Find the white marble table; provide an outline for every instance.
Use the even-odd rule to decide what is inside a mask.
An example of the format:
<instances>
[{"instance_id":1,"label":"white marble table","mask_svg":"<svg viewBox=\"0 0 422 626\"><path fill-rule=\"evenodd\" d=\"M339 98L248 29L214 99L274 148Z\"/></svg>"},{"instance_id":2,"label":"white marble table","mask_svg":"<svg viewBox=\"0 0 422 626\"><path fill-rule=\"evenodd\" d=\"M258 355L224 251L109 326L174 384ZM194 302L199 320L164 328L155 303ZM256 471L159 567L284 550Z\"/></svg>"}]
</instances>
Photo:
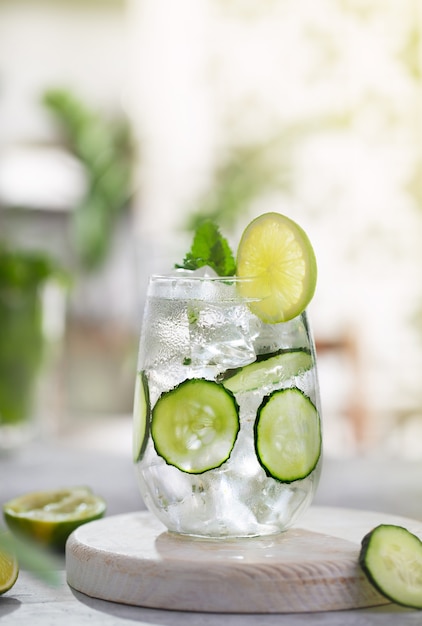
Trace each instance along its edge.
<instances>
[{"instance_id":1,"label":"white marble table","mask_svg":"<svg viewBox=\"0 0 422 626\"><path fill-rule=\"evenodd\" d=\"M422 613L390 605L374 608L316 613L256 615L199 613L147 609L97 600L70 589L66 582L64 570L60 574L60 585L56 588L49 587L32 577L26 572L22 572L14 588L0 599L0 622L6 626L81 626L121 626L136 622L140 626L307 626L420 626L422 619Z\"/></svg>"},{"instance_id":2,"label":"white marble table","mask_svg":"<svg viewBox=\"0 0 422 626\"><path fill-rule=\"evenodd\" d=\"M52 589L23 572L15 586L14 591L0 598L0 622L6 626L85 626L121 626L136 622L140 626L313 626L421 626L421 612L404 609L391 605L374 609L361 609L350 611L335 611L327 613L305 613L288 615L254 615L199 613L146 609L93 599L72 590L67 585L64 572L61 573L61 582L59 587Z\"/></svg>"},{"instance_id":3,"label":"white marble table","mask_svg":"<svg viewBox=\"0 0 422 626\"><path fill-rule=\"evenodd\" d=\"M21 571L18 581L12 589L0 598L0 623L6 626L52 626L61 625L118 626L134 623L144 626L279 626L293 625L342 626L421 626L422 612L405 609L391 604L376 608L297 614L276 614L260 615L199 613L151 609L120 604L92 598L71 589L66 581L63 558L59 585L51 588L26 571ZM50 445L37 444L13 457L0 458L0 502L24 491L76 484L88 484L108 500L110 516L135 511L142 507L130 461L130 453L126 456L87 451L58 444ZM422 510L413 508L422 502L422 480L413 480L415 476L422 476L422 462L407 466L398 460L380 463L357 458L353 464L350 460L344 464L327 460L317 501L317 505L345 506L345 499L352 508L379 510L382 520L382 512L408 516L412 511L422 521ZM390 489L394 481L394 494Z\"/></svg>"}]
</instances>

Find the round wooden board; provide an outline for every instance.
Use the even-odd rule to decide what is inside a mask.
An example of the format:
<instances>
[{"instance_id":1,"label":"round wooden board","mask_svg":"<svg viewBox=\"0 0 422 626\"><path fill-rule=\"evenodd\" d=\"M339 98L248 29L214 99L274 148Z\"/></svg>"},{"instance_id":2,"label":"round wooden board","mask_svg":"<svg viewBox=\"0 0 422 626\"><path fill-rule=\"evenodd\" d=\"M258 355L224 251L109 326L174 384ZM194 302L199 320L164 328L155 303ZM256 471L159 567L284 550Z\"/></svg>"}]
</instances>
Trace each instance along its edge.
<instances>
[{"instance_id":1,"label":"round wooden board","mask_svg":"<svg viewBox=\"0 0 422 626\"><path fill-rule=\"evenodd\" d=\"M389 603L367 581L358 564L360 541L367 532L380 523L399 523L422 537L422 523L404 518L378 513L332 508L313 507L305 515L298 526L278 535L244 539L202 539L176 535L166 531L165 527L148 512L139 512L109 517L83 525L72 534L66 545L66 566L68 583L74 589L92 597L137 606L175 610L232 613L274 613L326 611L374 606Z\"/></svg>"}]
</instances>

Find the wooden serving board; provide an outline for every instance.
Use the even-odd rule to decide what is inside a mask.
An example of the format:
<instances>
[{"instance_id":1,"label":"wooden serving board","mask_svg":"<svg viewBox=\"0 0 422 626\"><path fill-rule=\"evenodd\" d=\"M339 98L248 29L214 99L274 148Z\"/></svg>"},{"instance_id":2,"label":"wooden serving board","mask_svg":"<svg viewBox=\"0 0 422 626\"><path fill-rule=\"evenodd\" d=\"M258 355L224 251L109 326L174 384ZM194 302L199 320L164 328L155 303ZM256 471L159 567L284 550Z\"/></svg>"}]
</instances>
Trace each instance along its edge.
<instances>
[{"instance_id":1,"label":"wooden serving board","mask_svg":"<svg viewBox=\"0 0 422 626\"><path fill-rule=\"evenodd\" d=\"M177 610L229 613L271 613L327 611L374 606L389 603L367 581L358 564L361 538L375 526L381 523L401 524L422 537L422 523L404 518L377 513L331 508L313 507L305 515L298 526L278 535L244 539L196 539L171 533L147 511L109 517L83 525L72 534L66 545L66 566L68 583L72 588L95 598L144 607Z\"/></svg>"}]
</instances>

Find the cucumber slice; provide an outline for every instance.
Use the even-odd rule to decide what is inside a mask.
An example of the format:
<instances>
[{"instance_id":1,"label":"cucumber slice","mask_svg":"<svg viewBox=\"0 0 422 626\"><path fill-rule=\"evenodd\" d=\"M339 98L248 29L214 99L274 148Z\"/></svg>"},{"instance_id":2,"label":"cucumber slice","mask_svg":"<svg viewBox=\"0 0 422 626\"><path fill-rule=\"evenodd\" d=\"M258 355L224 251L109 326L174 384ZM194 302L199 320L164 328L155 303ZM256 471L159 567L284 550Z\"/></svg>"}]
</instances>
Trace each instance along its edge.
<instances>
[{"instance_id":1,"label":"cucumber slice","mask_svg":"<svg viewBox=\"0 0 422 626\"><path fill-rule=\"evenodd\" d=\"M422 541L416 536L401 526L381 524L368 533L363 539L359 559L359 563L369 580L381 594L393 602L407 607L422 609Z\"/></svg>"},{"instance_id":2,"label":"cucumber slice","mask_svg":"<svg viewBox=\"0 0 422 626\"><path fill-rule=\"evenodd\" d=\"M163 458L167 464L172 465L184 472L198 474L221 466L230 456L240 428L239 415L239 408L233 394L217 382L203 379L187 379L173 389L161 395L152 411L151 433L157 454Z\"/></svg>"},{"instance_id":3,"label":"cucumber slice","mask_svg":"<svg viewBox=\"0 0 422 626\"><path fill-rule=\"evenodd\" d=\"M270 384L276 384L280 382L285 381L311 368L313 364L313 360L310 351L303 349L291 349L265 355L259 355L256 361L237 370L227 373L223 383L226 388L235 393L250 391L257 389Z\"/></svg>"},{"instance_id":4,"label":"cucumber slice","mask_svg":"<svg viewBox=\"0 0 422 626\"><path fill-rule=\"evenodd\" d=\"M264 399L258 409L257 416L254 427L255 441L255 448L258 460L268 476L272 477L281 482L288 483L303 479L315 469L321 454L321 431L319 414L316 408L309 398L297 387L293 387L275 391Z\"/></svg>"},{"instance_id":5,"label":"cucumber slice","mask_svg":"<svg viewBox=\"0 0 422 626\"><path fill-rule=\"evenodd\" d=\"M133 418L133 434L132 438L133 448L133 460L135 463L140 460L145 450L148 438L148 433L151 411L149 390L147 377L144 371L138 372L135 387L134 409Z\"/></svg>"}]
</instances>

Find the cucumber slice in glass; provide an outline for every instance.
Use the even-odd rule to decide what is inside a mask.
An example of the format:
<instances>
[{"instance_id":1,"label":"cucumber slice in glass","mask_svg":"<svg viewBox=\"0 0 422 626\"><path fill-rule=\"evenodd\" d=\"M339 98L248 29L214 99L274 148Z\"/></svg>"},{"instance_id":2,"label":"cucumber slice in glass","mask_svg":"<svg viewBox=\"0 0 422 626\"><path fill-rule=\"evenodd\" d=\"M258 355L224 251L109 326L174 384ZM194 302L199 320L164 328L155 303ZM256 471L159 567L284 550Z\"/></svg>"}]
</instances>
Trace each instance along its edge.
<instances>
[{"instance_id":1,"label":"cucumber slice in glass","mask_svg":"<svg viewBox=\"0 0 422 626\"><path fill-rule=\"evenodd\" d=\"M368 533L363 539L359 559L359 563L369 580L381 594L393 602L408 607L422 609L422 541L415 535L403 527L395 525L381 524Z\"/></svg>"},{"instance_id":2,"label":"cucumber slice in glass","mask_svg":"<svg viewBox=\"0 0 422 626\"><path fill-rule=\"evenodd\" d=\"M148 438L148 433L151 410L148 382L145 371L138 372L135 387L134 409L133 418L133 434L132 438L133 448L133 460L135 463L140 460L145 450Z\"/></svg>"},{"instance_id":3,"label":"cucumber slice in glass","mask_svg":"<svg viewBox=\"0 0 422 626\"><path fill-rule=\"evenodd\" d=\"M240 428L239 415L239 408L233 394L217 382L203 379L188 379L169 391L162 394L152 410L151 433L156 451L167 463L187 473L198 474L221 466L230 456Z\"/></svg>"},{"instance_id":4,"label":"cucumber slice in glass","mask_svg":"<svg viewBox=\"0 0 422 626\"><path fill-rule=\"evenodd\" d=\"M321 455L321 430L319 414L316 408L309 398L297 387L293 387L275 391L264 398L258 410L254 427L255 441L255 448L258 460L268 476L284 483L289 483L306 478L315 468Z\"/></svg>"},{"instance_id":5,"label":"cucumber slice in glass","mask_svg":"<svg viewBox=\"0 0 422 626\"><path fill-rule=\"evenodd\" d=\"M275 384L285 381L306 371L312 367L313 363L312 357L310 351L305 349L291 349L265 355L259 355L256 361L239 369L226 374L223 383L225 387L234 393L246 392L254 390L270 384Z\"/></svg>"}]
</instances>

